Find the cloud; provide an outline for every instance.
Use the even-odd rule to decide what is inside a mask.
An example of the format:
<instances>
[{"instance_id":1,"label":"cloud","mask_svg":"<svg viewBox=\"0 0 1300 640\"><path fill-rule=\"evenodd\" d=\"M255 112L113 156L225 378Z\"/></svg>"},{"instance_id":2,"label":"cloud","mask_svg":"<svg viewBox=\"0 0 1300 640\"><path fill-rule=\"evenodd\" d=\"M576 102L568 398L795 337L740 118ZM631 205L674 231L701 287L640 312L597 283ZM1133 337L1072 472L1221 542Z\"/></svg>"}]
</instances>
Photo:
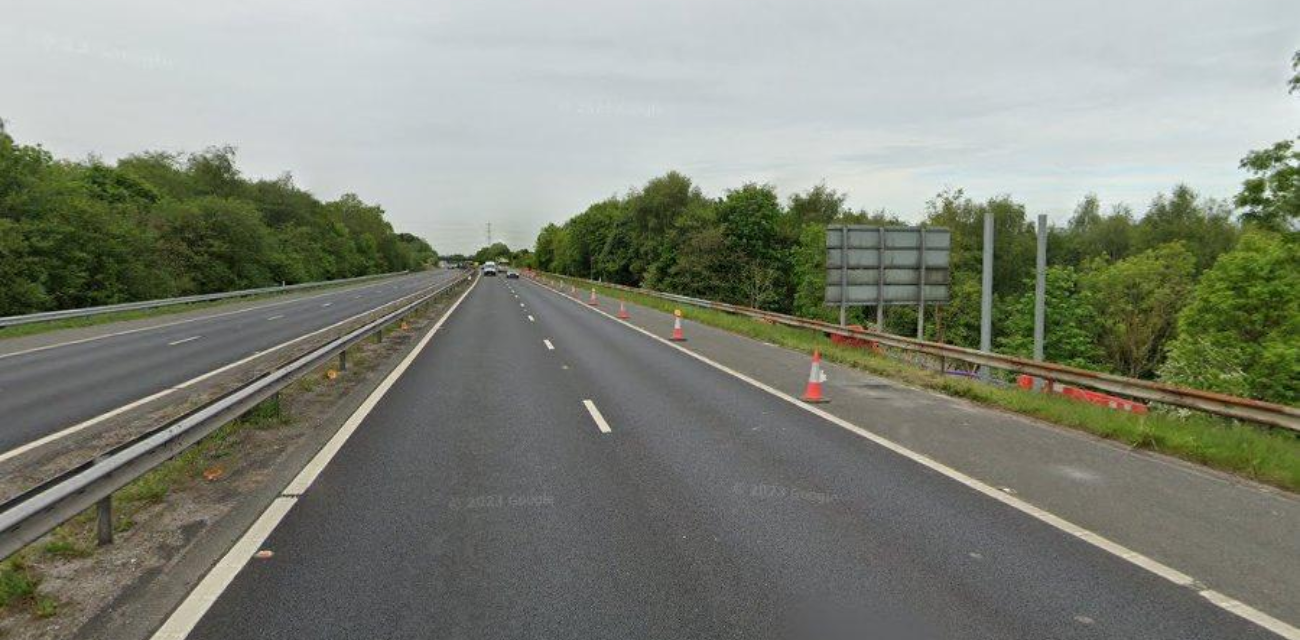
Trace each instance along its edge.
<instances>
[{"instance_id":1,"label":"cloud","mask_svg":"<svg viewBox=\"0 0 1300 640\"><path fill-rule=\"evenodd\" d=\"M511 246L529 245L539 227L671 169L683 170L713 195L747 181L769 181L787 193L823 181L850 194L851 205L917 216L928 198L945 186L961 186L978 198L1009 192L1036 212L1065 215L1085 192L1139 206L1181 180L1212 196L1228 197L1242 178L1235 165L1245 151L1296 133L1300 103L1284 93L1287 63L1299 40L1300 4L1287 0L1232 3L1210 0L1020 2L854 1L469 2L240 1L202 4L125 0L110 4L49 0L8 7L0 33L1 114L19 138L77 158L93 151L109 158L143 149L199 149L212 144L235 144L249 174L273 176L290 169L301 184L327 198L352 190L385 206L396 227L423 235L443 251L470 251L485 240L486 223Z\"/></svg>"}]
</instances>

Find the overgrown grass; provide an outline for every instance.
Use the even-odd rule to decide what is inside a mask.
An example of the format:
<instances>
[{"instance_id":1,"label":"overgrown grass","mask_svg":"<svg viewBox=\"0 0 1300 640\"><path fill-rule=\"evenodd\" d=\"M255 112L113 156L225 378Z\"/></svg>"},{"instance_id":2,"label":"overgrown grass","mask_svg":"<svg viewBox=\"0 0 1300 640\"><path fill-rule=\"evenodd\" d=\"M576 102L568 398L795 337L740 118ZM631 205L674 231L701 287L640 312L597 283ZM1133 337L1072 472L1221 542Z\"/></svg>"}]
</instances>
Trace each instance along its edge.
<instances>
[{"instance_id":1,"label":"overgrown grass","mask_svg":"<svg viewBox=\"0 0 1300 640\"><path fill-rule=\"evenodd\" d=\"M31 569L24 556L20 554L0 563L0 612L25 611L36 617L45 618L57 614L57 601L39 591L39 578Z\"/></svg>"},{"instance_id":2,"label":"overgrown grass","mask_svg":"<svg viewBox=\"0 0 1300 640\"><path fill-rule=\"evenodd\" d=\"M119 509L119 518L130 516L132 505L146 505L158 503L180 484L198 479L213 465L231 457L246 431L250 429L264 429L287 424L291 418L282 410L279 396L274 396L257 405L242 417L218 429L199 442L125 487L116 494L115 500L123 505L124 509ZM115 521L115 529L121 524Z\"/></svg>"},{"instance_id":3,"label":"overgrown grass","mask_svg":"<svg viewBox=\"0 0 1300 640\"><path fill-rule=\"evenodd\" d=\"M809 352L818 348L825 359L910 384L1116 440L1136 448L1160 452L1292 491L1300 491L1300 438L1291 433L1200 414L1182 415L1176 412L1155 410L1143 416L1117 411L1051 394L1035 393L946 375L861 348L835 343L819 332L765 323L754 319L698 307L691 307L649 296L597 285L598 294L666 312L682 307L687 319L788 348ZM581 290L592 287L587 283L571 280Z\"/></svg>"}]
</instances>

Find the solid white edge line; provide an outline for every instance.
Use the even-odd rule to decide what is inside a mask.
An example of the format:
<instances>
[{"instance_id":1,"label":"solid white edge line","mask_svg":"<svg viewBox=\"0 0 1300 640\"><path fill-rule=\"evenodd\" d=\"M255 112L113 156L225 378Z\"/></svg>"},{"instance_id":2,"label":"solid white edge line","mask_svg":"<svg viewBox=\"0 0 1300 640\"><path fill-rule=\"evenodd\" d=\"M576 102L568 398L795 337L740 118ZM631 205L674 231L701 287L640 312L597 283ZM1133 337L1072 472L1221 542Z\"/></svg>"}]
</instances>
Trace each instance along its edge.
<instances>
[{"instance_id":1,"label":"solid white edge line","mask_svg":"<svg viewBox=\"0 0 1300 640\"><path fill-rule=\"evenodd\" d=\"M610 426L592 400L585 398L582 402L600 431L607 434L612 432Z\"/></svg>"},{"instance_id":2,"label":"solid white edge line","mask_svg":"<svg viewBox=\"0 0 1300 640\"><path fill-rule=\"evenodd\" d=\"M1190 589L1212 604L1289 640L1300 640L1300 629L1240 601L1207 588L1190 576L1013 496L929 457L912 450L779 390L633 324L621 321L609 313L582 303L544 284L532 281L578 306L596 312L646 336L830 422L893 452L924 466L983 494L1177 585Z\"/></svg>"},{"instance_id":3,"label":"solid white edge line","mask_svg":"<svg viewBox=\"0 0 1300 640\"><path fill-rule=\"evenodd\" d=\"M406 371L478 282L476 279L411 351L384 379L353 413L339 430L284 489L258 519L205 576L152 636L152 640L184 640L288 513L297 500L311 485L387 392Z\"/></svg>"},{"instance_id":4,"label":"solid white edge line","mask_svg":"<svg viewBox=\"0 0 1300 640\"><path fill-rule=\"evenodd\" d=\"M194 336L171 342L168 343L168 346L174 346L182 344L196 340L202 338L201 334Z\"/></svg>"},{"instance_id":5,"label":"solid white edge line","mask_svg":"<svg viewBox=\"0 0 1300 640\"><path fill-rule=\"evenodd\" d=\"M260 351L201 375L91 418L40 438L0 454L0 463L24 454L30 451L83 430L132 409L198 383L236 367L241 366L268 353L276 351L311 337L338 327L374 311L378 306L340 321L334 324ZM381 307L414 295L410 294L401 298L385 303Z\"/></svg>"},{"instance_id":6,"label":"solid white edge line","mask_svg":"<svg viewBox=\"0 0 1300 640\"><path fill-rule=\"evenodd\" d=\"M191 593L152 636L152 640L184 640L192 630L253 554L257 552L266 539L292 507L296 500L288 497L277 497L237 542L204 577Z\"/></svg>"},{"instance_id":7,"label":"solid white edge line","mask_svg":"<svg viewBox=\"0 0 1300 640\"><path fill-rule=\"evenodd\" d=\"M549 339L544 339L543 341L545 345L548 350L554 350L555 348Z\"/></svg>"},{"instance_id":8,"label":"solid white edge line","mask_svg":"<svg viewBox=\"0 0 1300 640\"><path fill-rule=\"evenodd\" d=\"M0 359L10 358L28 354L91 342L109 338L166 328L198 321L226 317L233 315L275 307L298 302L302 302L340 293L340 291L327 291L314 295L277 301L266 304L214 314L184 319L177 321L94 336L55 344L47 345L9 353L0 354ZM379 285L378 284L360 286L361 290ZM355 288L348 288L343 291L355 291Z\"/></svg>"}]
</instances>

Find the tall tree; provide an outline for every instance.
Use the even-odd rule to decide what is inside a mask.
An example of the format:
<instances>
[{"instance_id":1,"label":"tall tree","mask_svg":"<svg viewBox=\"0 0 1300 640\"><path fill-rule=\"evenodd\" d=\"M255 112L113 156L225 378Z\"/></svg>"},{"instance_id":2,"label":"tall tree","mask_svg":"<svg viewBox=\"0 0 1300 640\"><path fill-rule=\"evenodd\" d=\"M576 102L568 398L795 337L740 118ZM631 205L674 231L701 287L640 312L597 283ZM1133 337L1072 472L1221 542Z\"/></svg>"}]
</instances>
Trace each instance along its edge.
<instances>
[{"instance_id":1,"label":"tall tree","mask_svg":"<svg viewBox=\"0 0 1300 640\"><path fill-rule=\"evenodd\" d=\"M1082 289L1094 307L1099 344L1106 354L1111 369L1133 377L1149 377L1161 362L1166 342L1174 335L1178 313L1189 296L1195 275L1196 258L1180 241L1160 246L1111 264L1096 262L1082 276Z\"/></svg>"},{"instance_id":2,"label":"tall tree","mask_svg":"<svg viewBox=\"0 0 1300 640\"><path fill-rule=\"evenodd\" d=\"M775 309L789 307L783 299L790 271L790 250L793 239L783 233L783 213L774 187L750 183L730 191L717 207L717 218L721 226L726 245L734 263L730 270L733 294L730 298L752 307Z\"/></svg>"},{"instance_id":3,"label":"tall tree","mask_svg":"<svg viewBox=\"0 0 1300 640\"><path fill-rule=\"evenodd\" d=\"M1170 344L1168 360L1161 369L1162 379L1178 384L1292 405L1300 403L1300 242L1283 234L1255 230L1247 233L1232 251L1222 256L1197 284L1191 302L1178 316L1179 336Z\"/></svg>"},{"instance_id":4,"label":"tall tree","mask_svg":"<svg viewBox=\"0 0 1300 640\"><path fill-rule=\"evenodd\" d=\"M1168 195L1160 194L1153 201L1146 214L1138 224L1136 232L1136 249L1147 250L1172 242L1181 242L1195 255L1197 272L1208 268L1219 255L1231 248L1239 231L1231 220L1231 210L1220 201L1201 199L1189 186L1179 184Z\"/></svg>"},{"instance_id":5,"label":"tall tree","mask_svg":"<svg viewBox=\"0 0 1300 640\"><path fill-rule=\"evenodd\" d=\"M1083 288L1075 270L1068 266L1051 266L1046 273L1045 325L1044 356L1050 362L1091 369L1105 369L1105 355L1098 343L1096 332L1098 325L1097 306L1091 298L1091 293ZM1007 320L1006 335L999 343L1000 350L1007 354L1028 357L1033 356L1033 340L1035 296L1032 290L1011 301Z\"/></svg>"},{"instance_id":6,"label":"tall tree","mask_svg":"<svg viewBox=\"0 0 1300 640\"><path fill-rule=\"evenodd\" d=\"M1241 192L1235 198L1236 205L1244 210L1242 214L1243 221L1275 230L1296 230L1300 220L1300 144L1300 138L1281 141L1266 149L1250 152L1241 162L1241 167L1252 175L1244 181Z\"/></svg>"},{"instance_id":7,"label":"tall tree","mask_svg":"<svg viewBox=\"0 0 1300 640\"><path fill-rule=\"evenodd\" d=\"M792 194L789 199L788 212L799 224L810 223L828 224L840 217L845 211L844 205L848 195L827 187L824 183L820 183L806 192Z\"/></svg>"},{"instance_id":8,"label":"tall tree","mask_svg":"<svg viewBox=\"0 0 1300 640\"><path fill-rule=\"evenodd\" d=\"M1244 182L1241 192L1236 196L1235 203L1244 210L1242 217L1243 221L1275 230L1295 231L1300 223L1300 144L1300 137L1277 142L1267 149L1250 152L1241 162L1240 167L1251 174ZM1292 68L1293 74L1288 83L1289 92L1300 97L1300 49L1292 56Z\"/></svg>"}]
</instances>

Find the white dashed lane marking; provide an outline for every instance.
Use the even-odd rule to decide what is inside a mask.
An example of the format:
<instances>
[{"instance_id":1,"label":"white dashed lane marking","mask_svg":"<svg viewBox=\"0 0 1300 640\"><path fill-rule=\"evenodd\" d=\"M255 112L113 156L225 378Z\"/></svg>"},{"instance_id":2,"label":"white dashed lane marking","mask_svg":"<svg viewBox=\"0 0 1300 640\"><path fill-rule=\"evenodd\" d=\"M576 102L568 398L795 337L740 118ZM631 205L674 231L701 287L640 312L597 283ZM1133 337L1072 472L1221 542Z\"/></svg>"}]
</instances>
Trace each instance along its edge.
<instances>
[{"instance_id":1,"label":"white dashed lane marking","mask_svg":"<svg viewBox=\"0 0 1300 640\"><path fill-rule=\"evenodd\" d=\"M600 431L607 434L612 432L611 428L598 409L592 401L584 398L583 403L587 409Z\"/></svg>"}]
</instances>

